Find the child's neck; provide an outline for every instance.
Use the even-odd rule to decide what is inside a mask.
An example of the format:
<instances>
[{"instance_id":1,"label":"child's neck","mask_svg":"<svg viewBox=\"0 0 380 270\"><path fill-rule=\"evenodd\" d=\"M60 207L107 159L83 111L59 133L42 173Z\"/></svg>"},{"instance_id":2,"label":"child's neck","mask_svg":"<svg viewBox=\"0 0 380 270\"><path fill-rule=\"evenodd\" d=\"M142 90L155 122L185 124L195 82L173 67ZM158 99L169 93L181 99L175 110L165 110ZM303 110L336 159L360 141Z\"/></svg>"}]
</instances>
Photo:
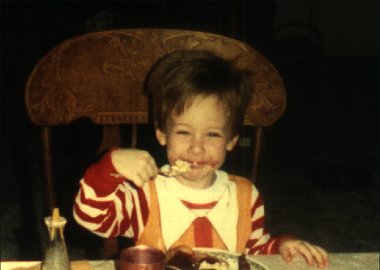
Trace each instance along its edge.
<instances>
[{"instance_id":1,"label":"child's neck","mask_svg":"<svg viewBox=\"0 0 380 270\"><path fill-rule=\"evenodd\" d=\"M211 187L214 183L216 179L216 175L215 173L210 177L199 180L188 179L184 177L180 176L176 178L177 181L183 185L194 189L205 189Z\"/></svg>"}]
</instances>

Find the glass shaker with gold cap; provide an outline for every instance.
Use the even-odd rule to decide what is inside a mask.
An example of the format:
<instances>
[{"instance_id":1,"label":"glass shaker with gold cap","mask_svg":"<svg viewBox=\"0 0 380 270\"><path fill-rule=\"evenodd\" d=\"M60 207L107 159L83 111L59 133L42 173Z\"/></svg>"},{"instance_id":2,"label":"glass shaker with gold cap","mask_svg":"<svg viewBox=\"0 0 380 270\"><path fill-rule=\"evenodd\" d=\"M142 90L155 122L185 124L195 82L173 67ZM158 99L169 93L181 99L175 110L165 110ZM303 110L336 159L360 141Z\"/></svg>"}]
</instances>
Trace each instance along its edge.
<instances>
[{"instance_id":1,"label":"glass shaker with gold cap","mask_svg":"<svg viewBox=\"0 0 380 270\"><path fill-rule=\"evenodd\" d=\"M70 262L65 241L64 236L64 228L67 221L66 218L60 216L58 208L54 208L53 211L52 216L46 217L44 220L49 232L49 241L45 251L45 256L43 264L43 270L71 270Z\"/></svg>"}]
</instances>

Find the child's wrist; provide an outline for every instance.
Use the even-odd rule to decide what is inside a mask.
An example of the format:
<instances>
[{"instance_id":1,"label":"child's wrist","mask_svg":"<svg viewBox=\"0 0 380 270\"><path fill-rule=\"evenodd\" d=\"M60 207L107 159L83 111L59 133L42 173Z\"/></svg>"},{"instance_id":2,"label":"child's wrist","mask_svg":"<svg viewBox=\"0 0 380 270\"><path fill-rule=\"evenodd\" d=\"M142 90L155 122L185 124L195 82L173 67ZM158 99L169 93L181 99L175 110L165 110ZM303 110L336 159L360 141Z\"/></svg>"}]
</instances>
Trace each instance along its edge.
<instances>
[{"instance_id":1,"label":"child's wrist","mask_svg":"<svg viewBox=\"0 0 380 270\"><path fill-rule=\"evenodd\" d=\"M296 238L294 235L290 234L285 234L279 237L279 241L280 243L284 242L288 240L295 240Z\"/></svg>"},{"instance_id":2,"label":"child's wrist","mask_svg":"<svg viewBox=\"0 0 380 270\"><path fill-rule=\"evenodd\" d=\"M114 152L118 151L121 148L117 147L112 147L104 156L101 160L99 166L100 169L103 174L103 177L109 181L110 181L114 182L116 179L116 182L122 182L121 178L123 178L118 172L114 164L112 156L113 156Z\"/></svg>"},{"instance_id":3,"label":"child's wrist","mask_svg":"<svg viewBox=\"0 0 380 270\"><path fill-rule=\"evenodd\" d=\"M277 238L277 240L274 248L275 252L276 253L280 253L280 249L283 243L285 243L285 242L290 240L294 240L297 238L293 235L289 234L284 234Z\"/></svg>"},{"instance_id":4,"label":"child's wrist","mask_svg":"<svg viewBox=\"0 0 380 270\"><path fill-rule=\"evenodd\" d=\"M104 155L98 163L91 166L89 168L86 172L85 177L85 181L93 187L95 191L98 196L105 196L115 191L119 184L123 182L124 178L119 175L116 170L112 162L111 156L113 151L117 150L117 147L113 147Z\"/></svg>"}]
</instances>

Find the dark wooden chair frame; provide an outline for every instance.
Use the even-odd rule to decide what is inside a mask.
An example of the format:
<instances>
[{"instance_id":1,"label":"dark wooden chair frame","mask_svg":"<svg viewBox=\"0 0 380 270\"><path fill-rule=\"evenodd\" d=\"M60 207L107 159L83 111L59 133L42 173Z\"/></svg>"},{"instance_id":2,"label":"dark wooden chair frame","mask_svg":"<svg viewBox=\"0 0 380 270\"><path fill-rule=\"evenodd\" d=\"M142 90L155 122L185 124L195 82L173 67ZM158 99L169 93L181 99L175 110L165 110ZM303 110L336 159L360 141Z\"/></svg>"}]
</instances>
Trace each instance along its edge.
<instances>
[{"instance_id":1,"label":"dark wooden chair frame","mask_svg":"<svg viewBox=\"0 0 380 270\"><path fill-rule=\"evenodd\" d=\"M46 201L47 207L51 209L57 206L53 166L53 156L51 127L61 125L67 125L77 119L85 117L89 118L96 124L103 125L103 138L98 150L100 152L119 145L121 141L119 127L126 124L133 124L131 148L136 146L137 124L148 124L148 99L143 93L144 81L152 65L162 56L172 51L186 49L205 49L233 62L236 67L252 71L251 81L255 89L245 119L245 125L254 126L256 131L252 135L253 146L252 182L259 178L259 168L263 137L263 128L270 126L282 116L286 102L285 88L280 75L271 63L257 51L243 42L224 36L204 32L169 29L119 29L85 34L62 42L45 55L34 68L28 79L25 90L25 103L30 120L41 129ZM106 250L113 249L107 246Z\"/></svg>"}]
</instances>

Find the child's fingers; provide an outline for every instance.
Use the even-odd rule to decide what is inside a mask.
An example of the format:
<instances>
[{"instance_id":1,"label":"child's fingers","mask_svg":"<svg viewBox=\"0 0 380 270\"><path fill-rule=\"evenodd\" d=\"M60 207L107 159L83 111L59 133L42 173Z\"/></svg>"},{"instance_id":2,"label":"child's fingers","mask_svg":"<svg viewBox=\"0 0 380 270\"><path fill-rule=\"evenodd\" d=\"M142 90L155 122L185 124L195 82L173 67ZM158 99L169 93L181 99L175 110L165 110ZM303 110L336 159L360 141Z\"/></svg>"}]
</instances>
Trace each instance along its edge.
<instances>
[{"instance_id":1,"label":"child's fingers","mask_svg":"<svg viewBox=\"0 0 380 270\"><path fill-rule=\"evenodd\" d=\"M319 247L306 242L305 244L309 249L313 257L319 268L323 268L327 266L328 264L328 259L327 252L323 249Z\"/></svg>"},{"instance_id":2,"label":"child's fingers","mask_svg":"<svg viewBox=\"0 0 380 270\"><path fill-rule=\"evenodd\" d=\"M136 186L141 187L143 186L146 181L144 180L144 176L143 178L139 173L131 173L133 174L129 174L126 178L134 183Z\"/></svg>"},{"instance_id":3,"label":"child's fingers","mask_svg":"<svg viewBox=\"0 0 380 270\"><path fill-rule=\"evenodd\" d=\"M153 157L149 157L151 158L148 161L148 165L150 166L147 166L148 171L150 176L150 178L154 178L157 174L158 173L158 169L155 161Z\"/></svg>"},{"instance_id":4,"label":"child's fingers","mask_svg":"<svg viewBox=\"0 0 380 270\"><path fill-rule=\"evenodd\" d=\"M141 155L140 159L137 160L135 165L135 169L138 175L146 182L155 177L157 173L157 168L156 163L154 159L150 154L146 152L142 152Z\"/></svg>"},{"instance_id":5,"label":"child's fingers","mask_svg":"<svg viewBox=\"0 0 380 270\"><path fill-rule=\"evenodd\" d=\"M323 268L327 266L327 254L323 249L309 243L305 241L302 241L302 245L299 247L299 251L303 256L309 265L313 265L315 261L318 266L318 267Z\"/></svg>"},{"instance_id":6,"label":"child's fingers","mask_svg":"<svg viewBox=\"0 0 380 270\"><path fill-rule=\"evenodd\" d=\"M157 176L158 172L158 168L156 164L155 160L150 154L146 161L146 169L150 179L155 178Z\"/></svg>"},{"instance_id":7,"label":"child's fingers","mask_svg":"<svg viewBox=\"0 0 380 270\"><path fill-rule=\"evenodd\" d=\"M285 261L289 263L290 262L292 261L294 256L296 253L296 251L292 248L285 248L281 253L281 255Z\"/></svg>"},{"instance_id":8,"label":"child's fingers","mask_svg":"<svg viewBox=\"0 0 380 270\"><path fill-rule=\"evenodd\" d=\"M321 258L321 265L318 266L322 267L327 267L329 265L328 254L326 250L318 246L315 246L316 249Z\"/></svg>"},{"instance_id":9,"label":"child's fingers","mask_svg":"<svg viewBox=\"0 0 380 270\"><path fill-rule=\"evenodd\" d=\"M156 168L149 165L148 165L143 168L142 168L138 171L134 182L140 187L142 187L145 183L150 181L152 179L157 175L157 170Z\"/></svg>"},{"instance_id":10,"label":"child's fingers","mask_svg":"<svg viewBox=\"0 0 380 270\"><path fill-rule=\"evenodd\" d=\"M141 187L143 186L145 182L144 179L140 178L142 177L137 176L133 179L132 180L133 182L136 186Z\"/></svg>"},{"instance_id":11,"label":"child's fingers","mask_svg":"<svg viewBox=\"0 0 380 270\"><path fill-rule=\"evenodd\" d=\"M298 243L297 248L298 253L299 253L304 257L306 261L309 265L313 265L313 257L312 252L308 243L303 241L299 241L299 245Z\"/></svg>"},{"instance_id":12,"label":"child's fingers","mask_svg":"<svg viewBox=\"0 0 380 270\"><path fill-rule=\"evenodd\" d=\"M154 175L154 170L150 168L147 167L149 166L144 166L146 167L140 168L133 173L134 174L129 175L128 179L130 179L136 186L141 187L147 182L151 180Z\"/></svg>"}]
</instances>

